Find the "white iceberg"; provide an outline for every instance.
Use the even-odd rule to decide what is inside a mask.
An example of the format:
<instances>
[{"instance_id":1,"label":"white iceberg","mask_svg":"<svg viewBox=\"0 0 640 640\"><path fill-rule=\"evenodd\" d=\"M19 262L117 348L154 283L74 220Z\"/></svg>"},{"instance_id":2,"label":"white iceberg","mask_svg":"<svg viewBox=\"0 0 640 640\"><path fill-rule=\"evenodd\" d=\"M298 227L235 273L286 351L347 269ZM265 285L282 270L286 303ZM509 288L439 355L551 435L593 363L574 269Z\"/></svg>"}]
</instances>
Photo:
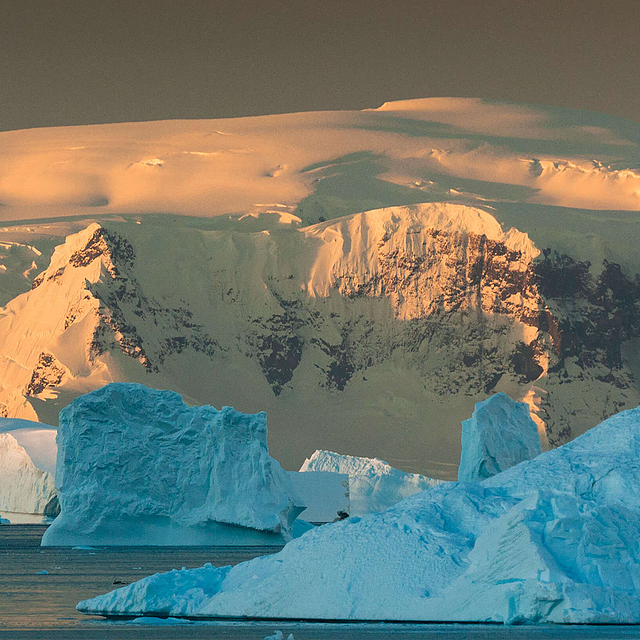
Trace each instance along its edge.
<instances>
[{"instance_id":1,"label":"white iceberg","mask_svg":"<svg viewBox=\"0 0 640 640\"><path fill-rule=\"evenodd\" d=\"M528 404L514 401L505 393L498 393L476 404L472 417L462 422L462 447L461 458L458 474L458 481L477 482L493 476L523 461L534 458L542 452L537 426L531 417Z\"/></svg>"},{"instance_id":2,"label":"white iceberg","mask_svg":"<svg viewBox=\"0 0 640 640\"><path fill-rule=\"evenodd\" d=\"M76 399L60 413L56 483L62 512L43 536L42 545L91 545L282 544L289 536L293 520L304 509L292 488L288 475L268 453L266 413L243 414L228 406L219 411L210 406L188 407L177 392L150 389L140 384L114 383Z\"/></svg>"},{"instance_id":3,"label":"white iceberg","mask_svg":"<svg viewBox=\"0 0 640 640\"><path fill-rule=\"evenodd\" d=\"M314 523L325 523L334 521L341 513L350 514L349 478L347 474L319 471L310 471L305 473L297 472L288 472L295 492L306 506L304 513L305 520Z\"/></svg>"},{"instance_id":4,"label":"white iceberg","mask_svg":"<svg viewBox=\"0 0 640 640\"><path fill-rule=\"evenodd\" d=\"M49 425L18 419L0 418L0 511L25 514L38 514L55 515L57 503L54 481L56 450L56 428Z\"/></svg>"},{"instance_id":5,"label":"white iceberg","mask_svg":"<svg viewBox=\"0 0 640 640\"><path fill-rule=\"evenodd\" d=\"M362 620L402 620L525 623L640 623L640 548L636 537L640 526L640 408L617 414L567 445L519 464L480 483L446 483L411 497L385 512L320 527L287 544L281 552L230 567L211 567L157 574L97 598L81 602L77 608L85 613L188 616Z\"/></svg>"},{"instance_id":6,"label":"white iceberg","mask_svg":"<svg viewBox=\"0 0 640 640\"><path fill-rule=\"evenodd\" d=\"M385 510L404 499L419 492L442 483L442 481L417 474L405 472L394 468L384 461L379 459L344 455L329 451L317 450L301 465L300 472L329 472L349 475L349 499L351 516L359 516Z\"/></svg>"}]
</instances>

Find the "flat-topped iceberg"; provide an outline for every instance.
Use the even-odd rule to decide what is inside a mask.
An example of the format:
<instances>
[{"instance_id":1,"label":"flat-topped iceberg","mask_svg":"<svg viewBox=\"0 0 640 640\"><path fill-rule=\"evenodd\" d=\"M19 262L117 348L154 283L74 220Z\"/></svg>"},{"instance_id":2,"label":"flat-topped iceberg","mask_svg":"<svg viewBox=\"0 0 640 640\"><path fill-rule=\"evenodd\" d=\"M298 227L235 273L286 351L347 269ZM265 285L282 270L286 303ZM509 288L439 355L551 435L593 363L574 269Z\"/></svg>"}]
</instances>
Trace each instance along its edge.
<instances>
[{"instance_id":1,"label":"flat-topped iceberg","mask_svg":"<svg viewBox=\"0 0 640 640\"><path fill-rule=\"evenodd\" d=\"M26 514L38 514L55 515L57 503L54 481L56 449L56 428L49 425L20 419L0 418L0 511L5 511Z\"/></svg>"},{"instance_id":2,"label":"flat-topped iceberg","mask_svg":"<svg viewBox=\"0 0 640 640\"><path fill-rule=\"evenodd\" d=\"M388 509L405 498L443 482L417 474L405 472L394 468L384 461L379 459L344 455L329 451L317 450L301 465L300 472L329 472L349 475L349 490L350 516L360 516Z\"/></svg>"},{"instance_id":3,"label":"flat-topped iceberg","mask_svg":"<svg viewBox=\"0 0 640 640\"><path fill-rule=\"evenodd\" d=\"M640 523L640 408L615 415L571 443L528 460L480 483L446 483L413 496L384 512L320 527L287 544L280 553L230 567L211 567L157 574L77 606L82 612L104 614L138 614L360 620L486 621L510 623L640 623L640 549L637 538Z\"/></svg>"},{"instance_id":4,"label":"flat-topped iceberg","mask_svg":"<svg viewBox=\"0 0 640 640\"><path fill-rule=\"evenodd\" d=\"M289 535L293 521L303 508L292 487L288 475L268 453L266 413L243 414L228 406L219 411L210 406L188 407L176 392L154 390L139 384L114 383L76 399L60 413L56 477L61 513L44 535L42 545L88 545L282 544Z\"/></svg>"},{"instance_id":5,"label":"flat-topped iceberg","mask_svg":"<svg viewBox=\"0 0 640 640\"><path fill-rule=\"evenodd\" d=\"M331 522L338 518L340 514L350 514L349 477L345 474L329 472L316 471L314 472L288 472L294 489L306 507L303 516L305 520L314 523L324 523Z\"/></svg>"},{"instance_id":6,"label":"flat-topped iceberg","mask_svg":"<svg viewBox=\"0 0 640 640\"><path fill-rule=\"evenodd\" d=\"M476 404L472 417L462 422L462 437L461 458L458 474L458 481L477 482L493 476L523 461L534 458L542 452L537 426L531 417L529 406L524 403L515 401L503 393L498 393Z\"/></svg>"}]
</instances>

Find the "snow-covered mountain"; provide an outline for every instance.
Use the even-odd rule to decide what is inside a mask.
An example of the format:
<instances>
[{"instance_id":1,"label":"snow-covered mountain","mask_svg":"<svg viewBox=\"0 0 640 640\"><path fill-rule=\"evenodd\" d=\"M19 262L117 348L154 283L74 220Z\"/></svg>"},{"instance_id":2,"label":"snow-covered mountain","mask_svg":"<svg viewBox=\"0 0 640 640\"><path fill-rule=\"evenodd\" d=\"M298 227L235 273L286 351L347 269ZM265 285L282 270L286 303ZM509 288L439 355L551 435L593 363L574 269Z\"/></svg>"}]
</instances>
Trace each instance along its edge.
<instances>
[{"instance_id":1,"label":"snow-covered mountain","mask_svg":"<svg viewBox=\"0 0 640 640\"><path fill-rule=\"evenodd\" d=\"M557 446L617 411L640 403L640 246L639 125L599 115L469 100L428 100L388 104L377 110L286 115L218 121L181 121L0 133L0 221L0 242L15 248L2 254L0 329L0 414L56 423L58 411L74 397L111 381L128 380L178 391L194 402L270 413L270 450L287 468L296 468L315 448L388 459L395 467L448 479L455 478L460 449L460 423L486 395L499 390L528 403L543 439Z\"/></svg>"}]
</instances>

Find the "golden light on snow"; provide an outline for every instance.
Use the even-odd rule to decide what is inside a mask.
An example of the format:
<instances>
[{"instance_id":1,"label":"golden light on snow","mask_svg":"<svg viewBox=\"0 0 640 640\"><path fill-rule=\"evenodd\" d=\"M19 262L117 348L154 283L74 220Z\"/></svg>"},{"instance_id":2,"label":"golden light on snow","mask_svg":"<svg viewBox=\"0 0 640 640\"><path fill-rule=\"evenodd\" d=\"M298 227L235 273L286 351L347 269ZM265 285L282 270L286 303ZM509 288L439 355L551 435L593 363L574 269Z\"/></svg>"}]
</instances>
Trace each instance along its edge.
<instances>
[{"instance_id":1,"label":"golden light on snow","mask_svg":"<svg viewBox=\"0 0 640 640\"><path fill-rule=\"evenodd\" d=\"M259 202L276 202L291 207L316 191L333 162L357 154L369 154L370 163L356 157L360 181L381 179L413 189L415 201L434 199L430 194L422 195L439 175L531 188L530 201L571 207L639 210L640 175L632 169L613 169L603 160L575 156L576 140L587 139L618 149L621 155L632 152L634 146L604 127L559 125L548 111L471 99L438 98L385 103L381 108L356 112L319 112L222 120L168 121L27 130L0 133L0 216L6 220L33 219L35 207L47 207L49 216L115 213L163 213L210 216L251 212ZM538 157L536 142L553 139L559 155ZM452 189L451 195L474 196L463 189ZM529 141L532 154L522 155Z\"/></svg>"}]
</instances>

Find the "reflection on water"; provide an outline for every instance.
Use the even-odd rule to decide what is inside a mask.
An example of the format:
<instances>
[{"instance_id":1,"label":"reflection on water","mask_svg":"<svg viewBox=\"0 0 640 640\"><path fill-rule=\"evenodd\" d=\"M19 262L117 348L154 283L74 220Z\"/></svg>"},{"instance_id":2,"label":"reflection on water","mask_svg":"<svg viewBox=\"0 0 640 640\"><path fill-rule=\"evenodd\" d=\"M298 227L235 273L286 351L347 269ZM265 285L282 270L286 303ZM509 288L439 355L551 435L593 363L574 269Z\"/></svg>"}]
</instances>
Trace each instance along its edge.
<instances>
[{"instance_id":1,"label":"reflection on water","mask_svg":"<svg viewBox=\"0 0 640 640\"><path fill-rule=\"evenodd\" d=\"M293 632L295 640L338 640L395 637L436 640L501 640L539 640L631 638L640 639L640 627L506 627L495 625L335 624L279 622L209 622L174 625L141 625L81 615L74 609L77 602L114 589L116 582L131 582L150 574L175 568L202 566L206 561L218 566L233 564L276 551L273 547L123 547L74 549L58 547L40 548L39 544L46 525L8 525L0 527L0 639L95 640L210 638L261 640L279 628L285 637Z\"/></svg>"}]
</instances>

